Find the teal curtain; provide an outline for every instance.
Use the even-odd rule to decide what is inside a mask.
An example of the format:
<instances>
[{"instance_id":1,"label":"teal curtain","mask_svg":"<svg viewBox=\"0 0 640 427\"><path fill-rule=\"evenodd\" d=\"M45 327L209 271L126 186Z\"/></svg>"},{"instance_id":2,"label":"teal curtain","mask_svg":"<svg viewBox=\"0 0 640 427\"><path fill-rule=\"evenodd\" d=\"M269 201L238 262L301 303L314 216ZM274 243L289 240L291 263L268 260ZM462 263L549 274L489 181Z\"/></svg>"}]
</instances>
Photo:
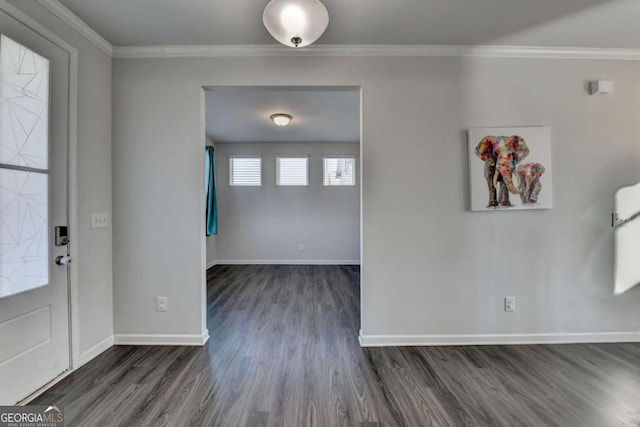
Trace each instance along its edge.
<instances>
[{"instance_id":1,"label":"teal curtain","mask_svg":"<svg viewBox=\"0 0 640 427\"><path fill-rule=\"evenodd\" d=\"M215 178L215 152L214 147L208 146L204 149L206 150L205 163L205 179L206 201L206 236L217 235L218 230L217 200Z\"/></svg>"}]
</instances>

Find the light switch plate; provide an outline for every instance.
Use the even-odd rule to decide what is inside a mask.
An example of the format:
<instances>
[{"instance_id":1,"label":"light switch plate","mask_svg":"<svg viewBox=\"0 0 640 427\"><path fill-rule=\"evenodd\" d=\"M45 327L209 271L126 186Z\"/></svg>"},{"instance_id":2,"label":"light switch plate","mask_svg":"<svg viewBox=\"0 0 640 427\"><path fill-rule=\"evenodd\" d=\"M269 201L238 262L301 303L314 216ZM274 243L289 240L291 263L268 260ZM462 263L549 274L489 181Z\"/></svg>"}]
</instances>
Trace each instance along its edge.
<instances>
[{"instance_id":1,"label":"light switch plate","mask_svg":"<svg viewBox=\"0 0 640 427\"><path fill-rule=\"evenodd\" d=\"M103 228L108 228L109 226L109 217L108 213L92 213L92 220L91 225L92 229Z\"/></svg>"}]
</instances>

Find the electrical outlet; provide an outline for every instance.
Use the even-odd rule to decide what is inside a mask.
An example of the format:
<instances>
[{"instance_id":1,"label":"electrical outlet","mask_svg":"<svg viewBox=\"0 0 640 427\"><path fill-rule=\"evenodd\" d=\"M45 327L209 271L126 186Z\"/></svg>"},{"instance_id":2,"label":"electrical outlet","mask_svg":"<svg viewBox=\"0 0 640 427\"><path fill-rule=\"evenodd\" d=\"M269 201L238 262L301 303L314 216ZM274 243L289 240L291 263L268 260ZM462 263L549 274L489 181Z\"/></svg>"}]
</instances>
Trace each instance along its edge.
<instances>
[{"instance_id":1,"label":"electrical outlet","mask_svg":"<svg viewBox=\"0 0 640 427\"><path fill-rule=\"evenodd\" d=\"M167 312L168 308L168 304L167 297L157 297L157 311L160 312Z\"/></svg>"},{"instance_id":2,"label":"electrical outlet","mask_svg":"<svg viewBox=\"0 0 640 427\"><path fill-rule=\"evenodd\" d=\"M306 249L305 248L304 244L300 244L299 247L299 251L302 252Z\"/></svg>"},{"instance_id":3,"label":"electrical outlet","mask_svg":"<svg viewBox=\"0 0 640 427\"><path fill-rule=\"evenodd\" d=\"M515 297L505 297L504 302L504 308L505 312L515 312L516 308L516 301Z\"/></svg>"},{"instance_id":4,"label":"electrical outlet","mask_svg":"<svg viewBox=\"0 0 640 427\"><path fill-rule=\"evenodd\" d=\"M109 226L109 217L108 213L92 213L92 220L91 225L92 229L103 228L108 228Z\"/></svg>"}]
</instances>

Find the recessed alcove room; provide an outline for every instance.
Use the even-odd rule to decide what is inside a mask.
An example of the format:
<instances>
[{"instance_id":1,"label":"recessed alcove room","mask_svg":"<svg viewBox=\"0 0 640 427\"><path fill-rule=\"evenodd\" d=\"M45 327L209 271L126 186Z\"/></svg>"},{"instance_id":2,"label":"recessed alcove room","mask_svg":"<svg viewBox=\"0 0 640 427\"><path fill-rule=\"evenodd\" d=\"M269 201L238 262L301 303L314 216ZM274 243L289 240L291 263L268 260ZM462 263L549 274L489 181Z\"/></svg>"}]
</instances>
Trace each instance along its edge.
<instances>
[{"instance_id":1,"label":"recessed alcove room","mask_svg":"<svg viewBox=\"0 0 640 427\"><path fill-rule=\"evenodd\" d=\"M640 1L626 0L540 0L536 3L507 0L425 0L392 7L383 0L360 3L335 0L192 1L0 0L0 406L0 423L27 414L58 425L349 426L497 425L558 426L638 426L640 422L640 219Z\"/></svg>"},{"instance_id":2,"label":"recessed alcove room","mask_svg":"<svg viewBox=\"0 0 640 427\"><path fill-rule=\"evenodd\" d=\"M211 171L215 186L215 202L208 211L207 265L292 264L360 265L360 90L353 87L286 87L230 87L206 88L206 145L214 153Z\"/></svg>"}]
</instances>

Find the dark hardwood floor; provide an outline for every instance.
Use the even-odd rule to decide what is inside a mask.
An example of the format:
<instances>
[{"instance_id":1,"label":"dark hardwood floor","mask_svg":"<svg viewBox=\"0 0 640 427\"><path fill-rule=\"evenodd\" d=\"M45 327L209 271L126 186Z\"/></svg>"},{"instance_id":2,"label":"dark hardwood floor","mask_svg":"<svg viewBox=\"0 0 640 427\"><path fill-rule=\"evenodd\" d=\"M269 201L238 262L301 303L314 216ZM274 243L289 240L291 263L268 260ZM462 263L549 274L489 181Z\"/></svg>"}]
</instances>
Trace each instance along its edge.
<instances>
[{"instance_id":1,"label":"dark hardwood floor","mask_svg":"<svg viewBox=\"0 0 640 427\"><path fill-rule=\"evenodd\" d=\"M67 426L144 426L151 425L184 426L463 426L638 426L640 422L640 344L374 348L360 349L357 339L359 327L359 269L355 267L315 266L217 266L208 271L209 344L203 348L118 346L107 351L37 399L31 404L64 406Z\"/></svg>"}]
</instances>

